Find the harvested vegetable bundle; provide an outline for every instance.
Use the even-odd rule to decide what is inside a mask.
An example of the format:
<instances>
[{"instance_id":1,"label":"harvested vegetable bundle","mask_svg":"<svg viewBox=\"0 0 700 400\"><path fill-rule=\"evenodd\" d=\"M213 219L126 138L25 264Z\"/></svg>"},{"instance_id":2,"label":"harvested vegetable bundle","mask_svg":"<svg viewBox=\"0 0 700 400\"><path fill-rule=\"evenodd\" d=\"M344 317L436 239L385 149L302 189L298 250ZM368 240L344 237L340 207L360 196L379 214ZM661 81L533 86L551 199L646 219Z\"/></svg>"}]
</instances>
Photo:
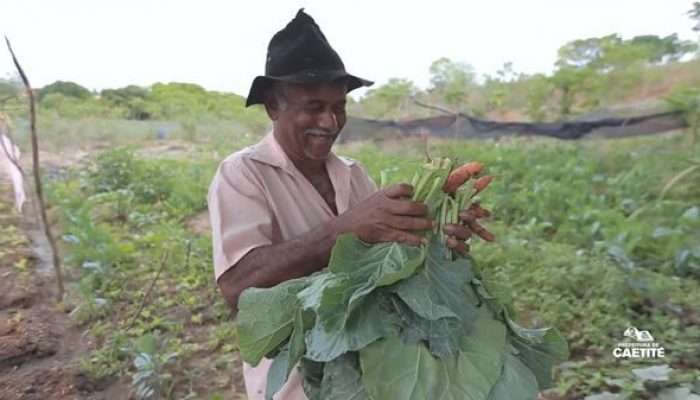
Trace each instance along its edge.
<instances>
[{"instance_id":1,"label":"harvested vegetable bundle","mask_svg":"<svg viewBox=\"0 0 700 400\"><path fill-rule=\"evenodd\" d=\"M428 244L417 247L396 243L366 244L353 235L339 236L327 268L308 277L288 281L269 289L250 288L244 291L239 300L238 329L239 348L244 361L257 365L263 357L274 358L268 377L267 399L280 389L295 366L302 370L304 391L309 399L401 400L406 399L494 399L536 399L538 391L551 386L551 368L568 357L567 345L555 329L524 329L513 322L511 309L496 297L482 278L471 257L452 252L447 246L443 225L458 222L458 212L469 208L479 219L491 213L471 201L494 178L490 175L480 176L471 187L466 182L481 175L482 163L470 163L452 170L452 160L442 159L424 164L413 180L413 200L427 203L431 217L438 221L437 227L427 234ZM494 241L495 237L475 221L468 221L470 229L486 241Z\"/></svg>"}]
</instances>

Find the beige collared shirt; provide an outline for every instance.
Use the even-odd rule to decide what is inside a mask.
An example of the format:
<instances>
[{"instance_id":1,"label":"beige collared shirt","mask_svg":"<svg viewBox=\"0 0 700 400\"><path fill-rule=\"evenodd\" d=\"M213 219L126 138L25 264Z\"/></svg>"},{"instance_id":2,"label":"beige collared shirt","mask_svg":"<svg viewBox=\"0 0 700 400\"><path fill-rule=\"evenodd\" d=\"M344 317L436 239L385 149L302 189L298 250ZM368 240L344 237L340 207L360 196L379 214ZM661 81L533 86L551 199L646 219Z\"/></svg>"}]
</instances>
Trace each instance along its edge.
<instances>
[{"instance_id":1,"label":"beige collared shirt","mask_svg":"<svg viewBox=\"0 0 700 400\"><path fill-rule=\"evenodd\" d=\"M221 164L210 186L208 200L212 230L213 255L216 280L251 250L261 246L282 243L309 231L318 225L333 218L333 211L307 179L299 172L275 139L270 132L261 142L228 156ZM356 161L331 154L326 162L326 168L335 191L335 198L338 214L342 214L378 189L363 167ZM249 400L264 400L268 371L272 360L265 359L255 368L244 362L244 378ZM285 386L275 395L274 399L295 400L306 400L301 385L301 377L296 367Z\"/></svg>"}]
</instances>

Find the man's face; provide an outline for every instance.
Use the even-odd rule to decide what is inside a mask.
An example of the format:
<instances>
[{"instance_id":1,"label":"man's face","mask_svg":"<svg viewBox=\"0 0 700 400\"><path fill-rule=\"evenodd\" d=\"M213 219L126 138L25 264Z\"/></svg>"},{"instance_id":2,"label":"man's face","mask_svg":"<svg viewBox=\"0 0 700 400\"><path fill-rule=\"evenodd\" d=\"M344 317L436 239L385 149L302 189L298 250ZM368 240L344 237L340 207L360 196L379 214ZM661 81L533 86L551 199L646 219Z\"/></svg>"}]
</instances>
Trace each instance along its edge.
<instances>
[{"instance_id":1,"label":"man's face","mask_svg":"<svg viewBox=\"0 0 700 400\"><path fill-rule=\"evenodd\" d=\"M346 100L346 84L301 85L289 84L282 101L272 100L272 104L268 103L268 113L275 122L275 137L290 158L295 162L325 161L330 152L331 148L347 119L345 110Z\"/></svg>"}]
</instances>

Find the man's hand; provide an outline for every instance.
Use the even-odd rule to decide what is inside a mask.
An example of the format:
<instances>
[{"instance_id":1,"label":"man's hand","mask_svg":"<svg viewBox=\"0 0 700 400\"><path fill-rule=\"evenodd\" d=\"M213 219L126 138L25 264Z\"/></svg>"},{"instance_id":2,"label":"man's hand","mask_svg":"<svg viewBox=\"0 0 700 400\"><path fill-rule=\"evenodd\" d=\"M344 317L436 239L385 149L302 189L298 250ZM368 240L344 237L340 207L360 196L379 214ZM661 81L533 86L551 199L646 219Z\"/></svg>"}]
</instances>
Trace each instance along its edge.
<instances>
[{"instance_id":1,"label":"man's hand","mask_svg":"<svg viewBox=\"0 0 700 400\"><path fill-rule=\"evenodd\" d=\"M377 192L358 204L350 210L338 217L338 223L343 233L354 233L362 240L368 243L387 242L399 242L414 245L421 245L425 239L411 231L432 230L434 222L426 217L428 209L426 205L408 200L413 195L413 186L404 183L392 186Z\"/></svg>"},{"instance_id":2,"label":"man's hand","mask_svg":"<svg viewBox=\"0 0 700 400\"><path fill-rule=\"evenodd\" d=\"M462 221L462 224L445 224L443 228L444 233L448 235L447 246L461 254L469 253L470 246L465 242L470 239L472 235L472 231L469 226L476 223L478 216L473 210L464 210L459 212L459 217Z\"/></svg>"},{"instance_id":3,"label":"man's hand","mask_svg":"<svg viewBox=\"0 0 700 400\"><path fill-rule=\"evenodd\" d=\"M469 209L460 211L458 215L463 224L446 224L443 229L444 233L448 235L447 246L462 254L469 252L469 246L466 242L473 234L477 234L483 239L489 241L495 240L492 234L484 229L481 225L478 224L477 219L487 217L491 215L490 211L483 209L477 204L471 206Z\"/></svg>"}]
</instances>

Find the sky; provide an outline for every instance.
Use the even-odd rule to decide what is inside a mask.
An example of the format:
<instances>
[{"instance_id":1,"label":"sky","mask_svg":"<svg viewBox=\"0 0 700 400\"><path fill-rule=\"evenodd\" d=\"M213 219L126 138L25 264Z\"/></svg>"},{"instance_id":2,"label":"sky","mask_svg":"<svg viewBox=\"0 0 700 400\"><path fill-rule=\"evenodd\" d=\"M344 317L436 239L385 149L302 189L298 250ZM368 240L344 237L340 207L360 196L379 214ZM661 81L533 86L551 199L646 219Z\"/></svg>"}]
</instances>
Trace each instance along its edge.
<instances>
[{"instance_id":1,"label":"sky","mask_svg":"<svg viewBox=\"0 0 700 400\"><path fill-rule=\"evenodd\" d=\"M558 48L572 40L618 33L624 38L645 34L668 35L674 33L685 39L697 40L698 35L691 30L693 24L686 14L692 7L692 0L494 0L470 1L424 0L408 1L352 0L348 1L314 0L179 1L143 0L96 1L92 0L0 0L0 34L7 36L32 85L38 87L60 80L76 82L90 89L118 88L131 84L147 86L157 82L186 82L199 84L206 89L247 95L253 77L263 74L266 49L271 36L286 25L302 6L314 18L351 73L376 82L375 88L393 77L409 79L422 89L429 85L429 66L440 57L471 64L478 74L494 74L506 62L512 62L515 71L528 73L551 72ZM0 42L0 77L9 77L16 73L5 45Z\"/></svg>"}]
</instances>

